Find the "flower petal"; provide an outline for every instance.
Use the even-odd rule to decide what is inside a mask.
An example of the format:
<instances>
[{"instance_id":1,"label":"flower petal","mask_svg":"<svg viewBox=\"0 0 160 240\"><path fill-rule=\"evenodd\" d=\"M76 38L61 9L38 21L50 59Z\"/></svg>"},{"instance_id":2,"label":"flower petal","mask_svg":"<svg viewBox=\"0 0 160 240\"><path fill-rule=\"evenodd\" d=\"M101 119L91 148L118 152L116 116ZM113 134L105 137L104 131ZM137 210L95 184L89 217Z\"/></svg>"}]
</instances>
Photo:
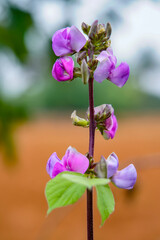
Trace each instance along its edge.
<instances>
[{"instance_id":1,"label":"flower petal","mask_svg":"<svg viewBox=\"0 0 160 240\"><path fill-rule=\"evenodd\" d=\"M98 82L100 83L107 78L108 78L109 75L112 68L112 62L107 58L106 58L101 62L100 63L94 73L94 79Z\"/></svg>"},{"instance_id":2,"label":"flower petal","mask_svg":"<svg viewBox=\"0 0 160 240\"><path fill-rule=\"evenodd\" d=\"M130 71L129 66L127 63L123 62L122 62L117 68L113 69L112 70L108 77L109 80L116 85L121 88L126 82L128 80Z\"/></svg>"},{"instance_id":3,"label":"flower petal","mask_svg":"<svg viewBox=\"0 0 160 240\"><path fill-rule=\"evenodd\" d=\"M107 165L107 178L109 178L113 176L116 172L118 168L119 164L119 161L117 155L114 153L112 153L107 159L106 161Z\"/></svg>"},{"instance_id":4,"label":"flower petal","mask_svg":"<svg viewBox=\"0 0 160 240\"><path fill-rule=\"evenodd\" d=\"M70 28L68 27L66 28L64 28L60 30L56 31L52 38L52 48L56 55L59 56L63 56L70 53L73 53L73 51L70 44Z\"/></svg>"},{"instance_id":5,"label":"flower petal","mask_svg":"<svg viewBox=\"0 0 160 240\"><path fill-rule=\"evenodd\" d=\"M108 58L109 54L108 55L107 51L103 51L97 56L97 60L100 62L101 62L107 58Z\"/></svg>"},{"instance_id":6,"label":"flower petal","mask_svg":"<svg viewBox=\"0 0 160 240\"><path fill-rule=\"evenodd\" d=\"M125 168L121 170L116 172L113 176L111 180L117 187L125 189L132 189L136 181L137 177L137 173L135 168L133 164L131 164Z\"/></svg>"},{"instance_id":7,"label":"flower petal","mask_svg":"<svg viewBox=\"0 0 160 240\"><path fill-rule=\"evenodd\" d=\"M55 167L57 170L57 166L59 166L59 170L62 166L63 168L63 166L60 160L57 156L56 152L54 152L50 157L48 160L46 168L47 172L50 176L52 178L53 178L53 174L55 177ZM60 173L59 171L56 175L59 173ZM54 171L54 174L53 173Z\"/></svg>"},{"instance_id":8,"label":"flower petal","mask_svg":"<svg viewBox=\"0 0 160 240\"><path fill-rule=\"evenodd\" d=\"M106 120L105 125L107 130L104 130L103 133L103 137L106 139L111 139L109 138L113 139L117 130L118 126L118 123L115 115L114 114L113 112L111 116L111 117L107 119Z\"/></svg>"},{"instance_id":9,"label":"flower petal","mask_svg":"<svg viewBox=\"0 0 160 240\"><path fill-rule=\"evenodd\" d=\"M52 174L52 178L53 178L60 173L64 171L68 171L67 170L63 165L62 163L57 162L54 166Z\"/></svg>"},{"instance_id":10,"label":"flower petal","mask_svg":"<svg viewBox=\"0 0 160 240\"><path fill-rule=\"evenodd\" d=\"M108 59L112 62L112 69L115 68L116 62L117 64L117 59L116 58L113 54L113 51L111 47L108 47L106 51L102 51L97 57L97 59L100 63L101 62L107 58Z\"/></svg>"},{"instance_id":11,"label":"flower petal","mask_svg":"<svg viewBox=\"0 0 160 240\"><path fill-rule=\"evenodd\" d=\"M70 42L72 50L76 50L74 51L79 52L86 43L86 39L80 31L74 26L73 25L70 29L70 37L71 41L70 39L71 42Z\"/></svg>"},{"instance_id":12,"label":"flower petal","mask_svg":"<svg viewBox=\"0 0 160 240\"><path fill-rule=\"evenodd\" d=\"M74 63L73 59L70 57L66 57L68 56L61 58L61 60L63 64L65 71L69 74L70 78L68 79L73 79L73 75Z\"/></svg>"},{"instance_id":13,"label":"flower petal","mask_svg":"<svg viewBox=\"0 0 160 240\"><path fill-rule=\"evenodd\" d=\"M73 148L70 146L67 150L63 158L62 159L63 164L66 169L70 171L81 173L85 173L88 168L89 164L89 161L87 157L80 153L74 148Z\"/></svg>"}]
</instances>

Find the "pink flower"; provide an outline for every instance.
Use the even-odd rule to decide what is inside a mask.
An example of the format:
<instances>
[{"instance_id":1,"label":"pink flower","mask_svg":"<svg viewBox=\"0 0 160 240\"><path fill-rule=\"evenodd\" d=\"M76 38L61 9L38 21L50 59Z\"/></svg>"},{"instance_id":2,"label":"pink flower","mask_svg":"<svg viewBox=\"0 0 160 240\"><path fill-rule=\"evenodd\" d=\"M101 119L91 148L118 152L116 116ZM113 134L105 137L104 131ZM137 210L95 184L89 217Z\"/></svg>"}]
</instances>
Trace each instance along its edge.
<instances>
[{"instance_id":1,"label":"pink flower","mask_svg":"<svg viewBox=\"0 0 160 240\"><path fill-rule=\"evenodd\" d=\"M98 128L105 139L113 139L117 130L118 126L117 120L115 115L114 114L114 110L112 106L113 105L107 104L103 104L94 108L94 115L97 128ZM87 113L89 117L89 109Z\"/></svg>"},{"instance_id":2,"label":"pink flower","mask_svg":"<svg viewBox=\"0 0 160 240\"><path fill-rule=\"evenodd\" d=\"M94 73L94 77L96 81L100 83L104 80L107 79L119 87L121 87L125 84L129 77L130 69L129 71L129 66L127 63L123 62L116 68L117 59L116 58L113 54L113 52L111 48L110 47L106 50L108 51L103 51L98 55L97 59L100 63Z\"/></svg>"},{"instance_id":3,"label":"pink flower","mask_svg":"<svg viewBox=\"0 0 160 240\"><path fill-rule=\"evenodd\" d=\"M61 161L59 158L58 159L56 152L53 153L48 160L46 168L48 173L49 174L51 178L53 178L58 174L64 171L71 171L84 174L88 168L89 166L89 161L87 157L80 153L74 148L73 148L70 146L67 150Z\"/></svg>"},{"instance_id":4,"label":"pink flower","mask_svg":"<svg viewBox=\"0 0 160 240\"><path fill-rule=\"evenodd\" d=\"M114 112L112 112L111 116L107 119L105 121L105 130L103 132L103 137L106 139L111 139L109 138L113 139L117 130L118 126L118 124L115 114L114 116Z\"/></svg>"},{"instance_id":5,"label":"pink flower","mask_svg":"<svg viewBox=\"0 0 160 240\"><path fill-rule=\"evenodd\" d=\"M86 41L85 37L83 35L75 26L71 26L71 27L64 28L60 30L56 31L52 38L52 46L53 50L57 56L63 56L67 54L71 54L75 52L79 52L84 45L85 45Z\"/></svg>"},{"instance_id":6,"label":"pink flower","mask_svg":"<svg viewBox=\"0 0 160 240\"><path fill-rule=\"evenodd\" d=\"M57 59L53 66L52 71L52 76L58 81L67 81L73 79L74 62L72 58L67 56L66 56L64 57L59 58L61 59Z\"/></svg>"}]
</instances>

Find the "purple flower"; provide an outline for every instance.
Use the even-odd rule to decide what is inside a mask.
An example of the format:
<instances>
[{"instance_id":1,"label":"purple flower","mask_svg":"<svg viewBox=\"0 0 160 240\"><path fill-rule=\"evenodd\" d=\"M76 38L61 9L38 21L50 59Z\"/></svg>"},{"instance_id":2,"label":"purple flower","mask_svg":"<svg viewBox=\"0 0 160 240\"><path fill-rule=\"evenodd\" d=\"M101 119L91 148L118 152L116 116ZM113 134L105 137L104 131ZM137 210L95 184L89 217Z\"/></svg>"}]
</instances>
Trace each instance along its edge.
<instances>
[{"instance_id":1,"label":"purple flower","mask_svg":"<svg viewBox=\"0 0 160 240\"><path fill-rule=\"evenodd\" d=\"M52 71L52 76L58 81L67 81L73 79L74 62L72 58L67 56L66 56L64 57L63 57L59 59L57 59L53 66Z\"/></svg>"},{"instance_id":2,"label":"purple flower","mask_svg":"<svg viewBox=\"0 0 160 240\"><path fill-rule=\"evenodd\" d=\"M127 189L132 189L136 181L137 177L137 173L135 168L133 164L131 164L125 168L119 171L118 172L119 161L117 155L114 153L112 153L106 160L102 155L100 162L96 165L95 170L96 173L98 177L103 178L110 178L110 179L117 187Z\"/></svg>"},{"instance_id":3,"label":"purple flower","mask_svg":"<svg viewBox=\"0 0 160 240\"><path fill-rule=\"evenodd\" d=\"M52 46L53 50L57 56L63 56L67 54L71 54L75 52L79 52L86 42L86 40L82 33L74 26L70 27L64 28L63 29L56 31L52 38Z\"/></svg>"},{"instance_id":4,"label":"purple flower","mask_svg":"<svg viewBox=\"0 0 160 240\"><path fill-rule=\"evenodd\" d=\"M104 80L107 79L119 87L121 87L125 84L129 77L130 69L129 71L129 66L127 63L123 62L116 68L117 59L116 58L113 54L113 52L111 48L109 47L106 51L102 51L97 57L97 59L100 63L94 73L94 77L96 81L100 83Z\"/></svg>"},{"instance_id":5,"label":"purple flower","mask_svg":"<svg viewBox=\"0 0 160 240\"><path fill-rule=\"evenodd\" d=\"M117 130L118 126L118 124L115 114L114 116L114 112L113 111L111 115L107 120L106 118L105 125L105 130L103 132L103 137L106 139L111 139L109 138L113 139Z\"/></svg>"},{"instance_id":6,"label":"purple flower","mask_svg":"<svg viewBox=\"0 0 160 240\"><path fill-rule=\"evenodd\" d=\"M48 160L47 164L46 169L51 178L53 178L58 174L64 171L71 171L84 174L88 168L89 164L89 161L87 157L80 153L76 151L76 149L70 146L67 150L61 161L59 158L58 158L56 153L55 152L52 154Z\"/></svg>"},{"instance_id":7,"label":"purple flower","mask_svg":"<svg viewBox=\"0 0 160 240\"><path fill-rule=\"evenodd\" d=\"M106 162L107 166L107 178L111 178L111 180L117 187L127 189L132 189L136 181L137 177L137 173L135 168L133 164L131 164L125 168L119 171L118 170L119 162L118 158L115 153L113 153L107 158Z\"/></svg>"},{"instance_id":8,"label":"purple flower","mask_svg":"<svg viewBox=\"0 0 160 240\"><path fill-rule=\"evenodd\" d=\"M111 180L117 187L125 189L132 189L136 181L137 177L137 173L135 168L133 164L131 164L125 168L121 170L116 172L111 179Z\"/></svg>"}]
</instances>

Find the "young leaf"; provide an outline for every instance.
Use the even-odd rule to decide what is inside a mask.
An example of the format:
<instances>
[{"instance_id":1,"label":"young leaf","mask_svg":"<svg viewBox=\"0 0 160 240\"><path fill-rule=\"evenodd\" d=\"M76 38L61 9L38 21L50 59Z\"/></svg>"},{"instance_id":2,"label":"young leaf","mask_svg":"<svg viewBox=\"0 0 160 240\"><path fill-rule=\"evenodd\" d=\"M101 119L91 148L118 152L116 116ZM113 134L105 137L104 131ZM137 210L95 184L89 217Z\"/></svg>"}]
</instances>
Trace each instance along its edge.
<instances>
[{"instance_id":1,"label":"young leaf","mask_svg":"<svg viewBox=\"0 0 160 240\"><path fill-rule=\"evenodd\" d=\"M82 186L84 186L90 189L94 186L103 185L105 185L109 183L110 181L109 179L101 178L87 178L87 176L79 173L71 172L65 172L62 174L62 178L66 179L74 183L76 183Z\"/></svg>"},{"instance_id":2,"label":"young leaf","mask_svg":"<svg viewBox=\"0 0 160 240\"><path fill-rule=\"evenodd\" d=\"M53 179L48 182L46 186L45 193L49 207L47 213L49 214L53 209L72 204L79 200L80 198L84 193L86 189L87 188L83 185L78 184L71 181L62 177L62 173L60 174L59 174Z\"/></svg>"},{"instance_id":3,"label":"young leaf","mask_svg":"<svg viewBox=\"0 0 160 240\"><path fill-rule=\"evenodd\" d=\"M114 210L115 202L114 203L114 198L111 190L109 186L110 185L107 185L103 186L96 186L97 196L97 206L101 215L101 221L102 219L101 226L103 225L105 221Z\"/></svg>"}]
</instances>

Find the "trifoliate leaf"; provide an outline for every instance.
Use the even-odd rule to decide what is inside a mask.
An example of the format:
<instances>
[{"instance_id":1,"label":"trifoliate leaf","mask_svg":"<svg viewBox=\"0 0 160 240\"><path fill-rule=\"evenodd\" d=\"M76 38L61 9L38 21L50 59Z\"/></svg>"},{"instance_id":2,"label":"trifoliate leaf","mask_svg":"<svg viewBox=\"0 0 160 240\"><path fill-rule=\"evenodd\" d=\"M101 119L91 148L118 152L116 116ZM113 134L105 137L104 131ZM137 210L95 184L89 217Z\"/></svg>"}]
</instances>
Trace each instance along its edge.
<instances>
[{"instance_id":1,"label":"trifoliate leaf","mask_svg":"<svg viewBox=\"0 0 160 240\"><path fill-rule=\"evenodd\" d=\"M48 204L48 213L47 211L48 215L53 209L69 205L74 203L80 199L80 198L84 193L86 189L87 188L83 185L76 183L73 182L66 178L62 177L63 173L59 174L53 179L48 182L46 186L45 192Z\"/></svg>"}]
</instances>

